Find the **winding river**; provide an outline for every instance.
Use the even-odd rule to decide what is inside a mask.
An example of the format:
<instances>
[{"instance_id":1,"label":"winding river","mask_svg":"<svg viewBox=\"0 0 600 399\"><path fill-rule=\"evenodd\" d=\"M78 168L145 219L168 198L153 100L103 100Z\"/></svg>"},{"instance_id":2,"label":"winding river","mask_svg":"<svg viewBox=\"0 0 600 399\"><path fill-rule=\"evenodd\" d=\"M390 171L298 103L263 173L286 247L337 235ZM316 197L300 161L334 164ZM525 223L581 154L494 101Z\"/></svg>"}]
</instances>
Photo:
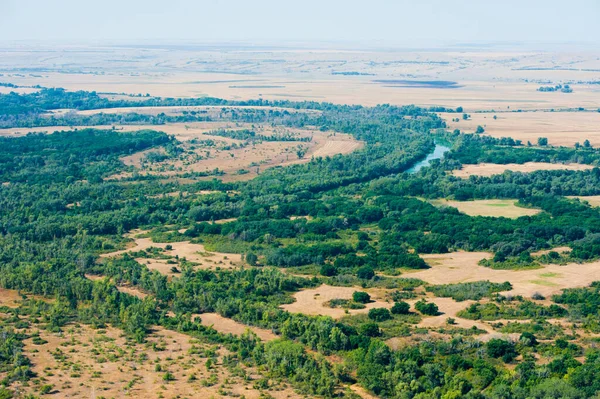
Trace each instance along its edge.
<instances>
[{"instance_id":1,"label":"winding river","mask_svg":"<svg viewBox=\"0 0 600 399\"><path fill-rule=\"evenodd\" d=\"M416 173L424 167L430 166L432 160L441 159L446 152L450 151L450 148L444 145L438 144L436 143L434 150L429 154L422 160L418 162L405 172L408 173Z\"/></svg>"}]
</instances>

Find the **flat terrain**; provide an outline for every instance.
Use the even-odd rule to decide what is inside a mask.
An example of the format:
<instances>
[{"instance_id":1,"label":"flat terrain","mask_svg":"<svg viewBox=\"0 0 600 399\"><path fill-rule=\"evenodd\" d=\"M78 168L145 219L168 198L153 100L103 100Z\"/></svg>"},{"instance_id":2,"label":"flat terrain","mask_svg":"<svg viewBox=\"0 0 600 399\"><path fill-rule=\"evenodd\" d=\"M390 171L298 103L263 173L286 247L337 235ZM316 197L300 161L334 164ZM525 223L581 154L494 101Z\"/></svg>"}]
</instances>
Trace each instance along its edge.
<instances>
[{"instance_id":1,"label":"flat terrain","mask_svg":"<svg viewBox=\"0 0 600 399\"><path fill-rule=\"evenodd\" d=\"M100 256L104 258L117 256L125 253L136 252L153 248L163 248L162 253L169 259L141 258L136 258L137 261L145 265L152 270L157 270L162 273L168 275L173 274L170 269L178 263L167 263L167 260L171 260L177 256L181 259L185 259L196 264L195 267L208 269L216 267L227 268L231 268L242 264L241 254L229 254L206 251L203 245L190 243L189 241L182 242L162 243L154 243L151 238L137 237L145 232L139 231L134 231L126 235L130 238L134 237L134 244L128 249L103 254ZM166 249L167 245L170 245L172 249Z\"/></svg>"},{"instance_id":2,"label":"flat terrain","mask_svg":"<svg viewBox=\"0 0 600 399\"><path fill-rule=\"evenodd\" d=\"M453 171L453 175L462 178L467 178L472 175L475 176L491 176L504 173L506 171L529 173L539 170L576 170L576 171L593 169L593 166L581 164L560 164L537 162L527 162L523 164L497 164L487 163L463 165L462 169Z\"/></svg>"},{"instance_id":3,"label":"flat terrain","mask_svg":"<svg viewBox=\"0 0 600 399\"><path fill-rule=\"evenodd\" d=\"M568 264L564 266L556 265L545 265L537 269L529 270L496 270L478 265L481 259L490 258L491 254L483 252L456 252L447 254L420 255L431 267L430 269L406 273L407 277L418 278L432 284L447 284L488 280L499 283L510 281L514 288L509 292L514 295L522 295L530 298L534 293L538 292L545 296L559 293L561 289L587 286L592 282L600 279L600 262L594 262L579 264Z\"/></svg>"},{"instance_id":4,"label":"flat terrain","mask_svg":"<svg viewBox=\"0 0 600 399\"><path fill-rule=\"evenodd\" d=\"M570 196L567 198L578 198L580 201L589 203L590 205L591 206L596 207L600 207L600 196Z\"/></svg>"},{"instance_id":5,"label":"flat terrain","mask_svg":"<svg viewBox=\"0 0 600 399\"><path fill-rule=\"evenodd\" d=\"M381 295L375 290L363 289L359 287L337 287L325 285L321 285L320 287L312 289L308 289L297 292L293 296L296 301L293 303L280 306L285 310L292 313L301 313L309 315L322 315L329 316L336 319L351 314L367 313L372 308L384 307L389 308L394 304L383 301L383 295ZM356 291L367 291L371 296L372 302L366 304L365 309L360 309L348 310L348 314L343 308L333 308L326 306L326 302L335 299L352 299L352 294Z\"/></svg>"},{"instance_id":6,"label":"flat terrain","mask_svg":"<svg viewBox=\"0 0 600 399\"><path fill-rule=\"evenodd\" d=\"M461 212L471 216L483 216L498 217L517 218L523 216L530 216L535 215L541 212L539 209L532 209L520 207L516 205L517 200L485 200L463 201L456 201L443 199L430 201L434 206L447 206L456 208Z\"/></svg>"},{"instance_id":7,"label":"flat terrain","mask_svg":"<svg viewBox=\"0 0 600 399\"><path fill-rule=\"evenodd\" d=\"M477 110L521 110L584 107L591 110L600 107L600 86L588 83L600 80L600 63L596 49L568 47L558 52L539 51L519 46L459 46L440 49L374 49L362 50L341 48L276 48L244 46L234 46L221 50L212 45L172 46L69 46L67 51L57 51L57 46L19 45L18 51L6 44L0 64L1 81L16 84L94 90L110 98L144 99L141 97L129 97L121 93L173 97L195 97L210 96L236 100L262 98L272 100L284 99L326 101L338 103L373 105L384 103L455 107L463 106L468 113ZM573 89L572 94L537 92L539 86L570 82ZM441 80L451 82L447 85L435 84ZM31 73L32 68L39 72Z\"/></svg>"},{"instance_id":8,"label":"flat terrain","mask_svg":"<svg viewBox=\"0 0 600 399\"><path fill-rule=\"evenodd\" d=\"M446 121L450 129L458 129L464 132L475 132L477 126L482 126L485 130L484 134L497 138L510 137L516 140L520 140L526 145L528 141L535 145L539 137L547 137L549 145L558 146L574 146L576 142L582 144L587 138L593 146L600 146L600 112L593 110L589 112L512 112L490 113L472 113L470 119L464 121L458 114L440 114ZM451 121L458 116L459 122Z\"/></svg>"},{"instance_id":9,"label":"flat terrain","mask_svg":"<svg viewBox=\"0 0 600 399\"><path fill-rule=\"evenodd\" d=\"M210 326L220 333L237 335L241 335L249 330L256 334L260 338L264 341L269 341L278 338L275 334L268 330L243 324L229 318L226 318L216 313L204 313L199 315L202 324L206 326Z\"/></svg>"},{"instance_id":10,"label":"flat terrain","mask_svg":"<svg viewBox=\"0 0 600 399\"><path fill-rule=\"evenodd\" d=\"M66 398L135 397L139 398L212 397L233 397L260 398L262 393L253 387L253 382L232 374L222 362L223 356L227 355L227 351L219 347L198 342L183 334L158 328L149 336L147 344L137 344L126 340L120 330L111 327L101 330L95 330L83 325L66 326L64 334L54 334L41 330L40 337L48 343L34 344L31 339L25 341L25 354L33 362L33 369L45 384L52 385L52 396ZM276 398L297 398L301 397L289 389L278 387L269 394ZM21 388L22 392L39 393L34 383ZM168 371L172 375L173 381L163 379ZM213 365L207 367L206 360L212 358ZM254 375L253 371L248 369L249 374ZM215 353L209 356L202 353Z\"/></svg>"}]
</instances>

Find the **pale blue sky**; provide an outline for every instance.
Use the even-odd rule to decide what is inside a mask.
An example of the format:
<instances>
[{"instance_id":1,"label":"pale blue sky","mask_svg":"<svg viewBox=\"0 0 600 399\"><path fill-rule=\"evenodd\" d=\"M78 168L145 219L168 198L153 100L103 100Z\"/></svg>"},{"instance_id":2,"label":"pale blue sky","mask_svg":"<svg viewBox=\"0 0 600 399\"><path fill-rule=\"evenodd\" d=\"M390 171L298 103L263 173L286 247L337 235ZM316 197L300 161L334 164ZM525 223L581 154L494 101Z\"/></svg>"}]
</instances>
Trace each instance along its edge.
<instances>
[{"instance_id":1,"label":"pale blue sky","mask_svg":"<svg viewBox=\"0 0 600 399\"><path fill-rule=\"evenodd\" d=\"M301 41L360 41L365 43L410 45L476 42L577 42L600 43L600 0L376 0L96 0L0 0L0 41L25 40L115 41L160 40L170 41L183 40L200 42L207 41L265 41L278 42Z\"/></svg>"}]
</instances>

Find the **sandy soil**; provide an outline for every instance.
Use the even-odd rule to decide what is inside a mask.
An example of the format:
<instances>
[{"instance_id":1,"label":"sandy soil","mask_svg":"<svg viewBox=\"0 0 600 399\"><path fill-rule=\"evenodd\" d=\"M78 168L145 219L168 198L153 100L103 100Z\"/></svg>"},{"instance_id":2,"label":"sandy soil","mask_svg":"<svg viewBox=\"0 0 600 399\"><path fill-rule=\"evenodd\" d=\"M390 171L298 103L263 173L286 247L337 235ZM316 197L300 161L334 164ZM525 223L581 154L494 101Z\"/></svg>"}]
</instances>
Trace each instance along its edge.
<instances>
[{"instance_id":1,"label":"sandy soil","mask_svg":"<svg viewBox=\"0 0 600 399\"><path fill-rule=\"evenodd\" d=\"M464 201L455 201L442 199L440 200L429 201L436 206L448 206L456 208L461 212L471 216L485 216L498 217L517 218L523 216L529 216L536 215L542 211L538 209L532 209L520 207L515 205L518 200L486 200Z\"/></svg>"},{"instance_id":2,"label":"sandy soil","mask_svg":"<svg viewBox=\"0 0 600 399\"><path fill-rule=\"evenodd\" d=\"M527 173L539 170L576 170L576 171L593 169L593 166L581 164L558 164L538 162L529 162L522 164L497 164L485 163L469 165L463 165L462 169L453 171L453 175L462 178L467 178L472 175L477 176L490 176L503 173L509 170L515 172L520 172Z\"/></svg>"},{"instance_id":3,"label":"sandy soil","mask_svg":"<svg viewBox=\"0 0 600 399\"><path fill-rule=\"evenodd\" d=\"M537 292L547 296L558 293L563 289L588 286L592 282L600 279L600 261L580 264L569 264L564 266L554 265L546 265L534 270L497 270L477 265L479 260L492 257L489 253L481 252L457 252L448 254L421 255L423 259L432 267L430 269L406 273L407 277L418 278L432 284L447 284L488 280L492 282L502 283L508 280L513 285L513 289L507 293L529 297Z\"/></svg>"},{"instance_id":4,"label":"sandy soil","mask_svg":"<svg viewBox=\"0 0 600 399\"><path fill-rule=\"evenodd\" d=\"M600 195L596 196L568 196L568 198L577 198L582 201L588 202L592 207L600 207Z\"/></svg>"},{"instance_id":5,"label":"sandy soil","mask_svg":"<svg viewBox=\"0 0 600 399\"><path fill-rule=\"evenodd\" d=\"M394 304L383 301L384 296L377 290L365 289L358 287L337 287L325 285L319 287L314 289L309 289L297 292L292 296L297 300L293 303L280 306L285 310L292 313L301 313L309 315L322 315L329 316L336 319L343 317L349 314L367 313L372 308L384 307L389 308ZM333 299L352 299L352 294L356 291L367 291L371 296L372 302L367 304L365 309L349 310L347 314L343 308L330 308L324 304Z\"/></svg>"},{"instance_id":6,"label":"sandy soil","mask_svg":"<svg viewBox=\"0 0 600 399\"><path fill-rule=\"evenodd\" d=\"M548 253L554 251L560 253L571 252L572 248L565 246L559 246L561 247L557 247L550 249L537 251L530 254L533 256L540 256Z\"/></svg>"},{"instance_id":7,"label":"sandy soil","mask_svg":"<svg viewBox=\"0 0 600 399\"><path fill-rule=\"evenodd\" d=\"M522 141L526 145L528 141L535 145L539 137L547 137L550 145L559 146L574 146L578 141L581 145L587 138L594 147L600 145L600 112L524 112L480 113L472 113L470 120L463 120L458 114L440 114L447 122L450 129L458 129L464 132L475 132L478 125L484 127L486 134L496 138L507 137ZM451 122L458 115L460 122Z\"/></svg>"},{"instance_id":8,"label":"sandy soil","mask_svg":"<svg viewBox=\"0 0 600 399\"><path fill-rule=\"evenodd\" d=\"M174 257L178 255L180 260L184 258L199 265L196 267L209 269L214 267L231 268L242 264L241 254L229 254L214 252L207 252L203 245L190 243L189 241L168 243L155 243L149 238L142 238L136 237L134 245L127 249L104 254L101 255L102 258L117 256L124 253L141 251L153 247L165 249L163 254ZM159 259L137 258L138 262L144 264L150 269L158 270L160 273L170 274L170 268L175 265L166 263L166 260ZM137 230L126 235L131 238L144 232ZM166 250L166 245L171 245L172 250Z\"/></svg>"},{"instance_id":9,"label":"sandy soil","mask_svg":"<svg viewBox=\"0 0 600 399\"><path fill-rule=\"evenodd\" d=\"M206 326L211 326L220 333L237 335L241 335L248 330L253 332L264 341L268 341L279 338L274 333L268 330L252 326L248 326L229 318L226 318L216 313L205 313L197 315L201 318L201 323Z\"/></svg>"},{"instance_id":10,"label":"sandy soil","mask_svg":"<svg viewBox=\"0 0 600 399\"><path fill-rule=\"evenodd\" d=\"M17 290L11 290L0 288L0 306L6 306L12 308L18 307L23 298L19 294Z\"/></svg>"},{"instance_id":11,"label":"sandy soil","mask_svg":"<svg viewBox=\"0 0 600 399\"><path fill-rule=\"evenodd\" d=\"M178 397L238 397L243 394L248 398L258 399L261 393L252 387L253 382L232 375L222 363L223 356L227 354L225 350L217 348L217 355L210 369L206 367L206 357L189 353L192 348L207 350L214 347L200 343L183 334L158 328L148 337L148 344L137 344L126 341L119 329L107 328L104 333L85 326L68 326L63 334L59 335L41 331L40 336L49 343L37 345L26 339L25 354L32 360L34 372L44 379L44 384L53 385L53 397L83 398L98 397L114 398L131 397L143 398ZM300 398L290 388L268 392L276 398ZM173 375L175 381L169 382L162 380L167 370ZM37 393L36 388L32 385L20 389L25 392ZM214 385L203 386L203 382L212 375L214 379ZM218 394L223 383L225 395ZM193 374L198 379L191 381L187 378ZM153 350L153 345L159 346L161 350ZM156 364L160 364L161 370L157 371ZM252 376L253 370L246 369Z\"/></svg>"}]
</instances>

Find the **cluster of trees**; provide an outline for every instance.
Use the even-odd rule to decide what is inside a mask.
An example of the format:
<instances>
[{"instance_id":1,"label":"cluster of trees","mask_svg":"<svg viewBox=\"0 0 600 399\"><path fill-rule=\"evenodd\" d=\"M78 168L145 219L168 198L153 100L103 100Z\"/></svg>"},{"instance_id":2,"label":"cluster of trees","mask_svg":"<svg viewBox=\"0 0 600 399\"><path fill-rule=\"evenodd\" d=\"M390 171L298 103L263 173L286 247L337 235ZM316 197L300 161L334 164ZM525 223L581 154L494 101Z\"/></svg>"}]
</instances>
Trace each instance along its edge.
<instances>
[{"instance_id":1,"label":"cluster of trees","mask_svg":"<svg viewBox=\"0 0 600 399\"><path fill-rule=\"evenodd\" d=\"M555 92L559 91L565 93L572 93L573 91L569 84L565 84L564 86L560 84L553 86L542 86L537 89L537 91L544 92Z\"/></svg>"}]
</instances>

